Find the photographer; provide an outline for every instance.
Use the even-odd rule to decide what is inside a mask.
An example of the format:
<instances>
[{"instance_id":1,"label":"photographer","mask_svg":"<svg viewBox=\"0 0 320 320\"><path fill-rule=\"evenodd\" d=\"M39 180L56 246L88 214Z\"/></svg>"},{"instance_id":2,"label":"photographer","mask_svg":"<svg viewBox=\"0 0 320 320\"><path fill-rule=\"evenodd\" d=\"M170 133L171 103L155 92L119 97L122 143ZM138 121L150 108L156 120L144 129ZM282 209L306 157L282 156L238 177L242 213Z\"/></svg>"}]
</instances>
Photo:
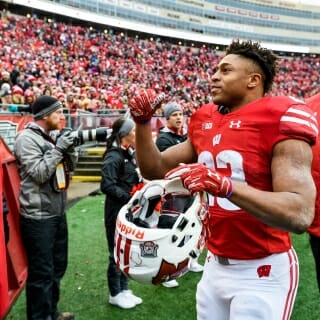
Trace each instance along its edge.
<instances>
[{"instance_id":1,"label":"photographer","mask_svg":"<svg viewBox=\"0 0 320 320\"><path fill-rule=\"evenodd\" d=\"M27 319L59 320L74 319L74 315L68 312L62 313L58 310L60 287L60 282L67 268L68 254L68 233L66 217L66 191L68 187L70 169L77 158L74 148L74 138L70 131L65 130L53 140L51 133L55 130L62 130L62 124L65 119L61 102L55 98L44 95L37 98L31 107L35 122L28 123L24 130L20 131L17 136L14 151L17 160L20 178L21 178L19 199L20 203L20 221L22 240L25 248L28 261L28 274L26 288Z\"/></svg>"}]
</instances>

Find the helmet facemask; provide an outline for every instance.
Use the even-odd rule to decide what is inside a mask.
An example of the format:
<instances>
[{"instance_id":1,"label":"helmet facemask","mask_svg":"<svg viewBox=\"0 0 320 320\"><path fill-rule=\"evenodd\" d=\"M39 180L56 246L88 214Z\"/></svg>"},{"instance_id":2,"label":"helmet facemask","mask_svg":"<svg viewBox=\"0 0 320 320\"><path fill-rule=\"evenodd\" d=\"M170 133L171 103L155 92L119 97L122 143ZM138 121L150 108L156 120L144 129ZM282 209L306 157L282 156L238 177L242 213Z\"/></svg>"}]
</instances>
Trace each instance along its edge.
<instances>
[{"instance_id":1,"label":"helmet facemask","mask_svg":"<svg viewBox=\"0 0 320 320\"><path fill-rule=\"evenodd\" d=\"M139 282L157 284L179 277L188 272L191 259L199 256L203 249L205 242L205 221L207 214L207 197L205 193L197 193L193 195L183 187L180 178L169 180L154 180L145 185L142 189L136 192L127 205L120 210L117 220L115 240L115 260L120 269L131 278Z\"/></svg>"}]
</instances>

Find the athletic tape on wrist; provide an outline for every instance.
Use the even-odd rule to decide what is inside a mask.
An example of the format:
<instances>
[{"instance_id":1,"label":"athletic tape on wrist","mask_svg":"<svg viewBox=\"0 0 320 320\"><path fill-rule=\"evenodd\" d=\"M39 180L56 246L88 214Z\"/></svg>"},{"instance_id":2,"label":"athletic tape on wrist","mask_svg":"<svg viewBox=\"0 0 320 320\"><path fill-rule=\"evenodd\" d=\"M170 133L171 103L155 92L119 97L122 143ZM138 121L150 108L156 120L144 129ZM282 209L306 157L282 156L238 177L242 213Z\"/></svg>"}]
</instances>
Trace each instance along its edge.
<instances>
[{"instance_id":1,"label":"athletic tape on wrist","mask_svg":"<svg viewBox=\"0 0 320 320\"><path fill-rule=\"evenodd\" d=\"M226 194L226 198L228 199L232 196L233 192L233 184L231 179L228 179L230 183L231 186L230 191Z\"/></svg>"}]
</instances>

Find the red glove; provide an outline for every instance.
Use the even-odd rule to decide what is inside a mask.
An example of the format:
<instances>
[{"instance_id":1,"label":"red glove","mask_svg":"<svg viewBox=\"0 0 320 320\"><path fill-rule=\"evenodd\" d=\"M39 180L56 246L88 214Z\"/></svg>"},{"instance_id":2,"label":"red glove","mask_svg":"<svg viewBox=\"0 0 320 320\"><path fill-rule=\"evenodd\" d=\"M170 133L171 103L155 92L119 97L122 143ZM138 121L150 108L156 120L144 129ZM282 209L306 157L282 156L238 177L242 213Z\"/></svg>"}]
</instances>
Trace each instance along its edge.
<instances>
[{"instance_id":1,"label":"red glove","mask_svg":"<svg viewBox=\"0 0 320 320\"><path fill-rule=\"evenodd\" d=\"M198 163L196 164L185 164L181 165L176 168L171 170L166 174L165 178L170 179L180 176L181 179L185 188L189 190L192 194L197 192L204 191L208 193L218 197L227 198L231 197L233 191L233 187L232 182L230 178L222 175L212 169L207 168L205 165Z\"/></svg>"},{"instance_id":2,"label":"red glove","mask_svg":"<svg viewBox=\"0 0 320 320\"><path fill-rule=\"evenodd\" d=\"M161 102L165 99L165 94L161 92L158 96L152 89L146 89L140 91L137 95L130 99L128 104L129 106L131 115L135 122L142 124L148 122L152 117L155 112L161 105Z\"/></svg>"}]
</instances>

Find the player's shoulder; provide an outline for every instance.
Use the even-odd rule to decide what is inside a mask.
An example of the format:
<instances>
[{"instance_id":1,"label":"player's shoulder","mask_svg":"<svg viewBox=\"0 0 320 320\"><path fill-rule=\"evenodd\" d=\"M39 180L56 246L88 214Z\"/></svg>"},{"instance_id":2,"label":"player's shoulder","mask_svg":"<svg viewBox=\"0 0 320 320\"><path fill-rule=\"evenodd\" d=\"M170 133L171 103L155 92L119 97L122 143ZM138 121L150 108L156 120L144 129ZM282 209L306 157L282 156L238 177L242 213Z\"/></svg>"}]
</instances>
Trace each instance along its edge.
<instances>
[{"instance_id":1,"label":"player's shoulder","mask_svg":"<svg viewBox=\"0 0 320 320\"><path fill-rule=\"evenodd\" d=\"M193 128L199 128L203 126L204 125L211 125L215 118L214 114L218 112L218 109L216 105L212 103L208 103L210 104L205 104L200 107L196 112L191 115L190 120L188 125L188 129L189 135Z\"/></svg>"},{"instance_id":2,"label":"player's shoulder","mask_svg":"<svg viewBox=\"0 0 320 320\"><path fill-rule=\"evenodd\" d=\"M278 127L278 131L282 136L287 138L304 140L312 145L315 143L318 132L318 124L314 113L306 104L303 100L288 96L266 96L250 104L250 110L259 110L256 118L262 121L273 124Z\"/></svg>"},{"instance_id":3,"label":"player's shoulder","mask_svg":"<svg viewBox=\"0 0 320 320\"><path fill-rule=\"evenodd\" d=\"M306 99L306 103L311 109L315 111L319 109L320 107L320 92Z\"/></svg>"},{"instance_id":4,"label":"player's shoulder","mask_svg":"<svg viewBox=\"0 0 320 320\"><path fill-rule=\"evenodd\" d=\"M299 117L307 117L311 118L314 114L314 111L307 105L305 101L294 97L288 96L272 96L270 97L266 97L262 99L258 103L263 103L269 112L273 114L283 115L288 113L293 114Z\"/></svg>"},{"instance_id":5,"label":"player's shoulder","mask_svg":"<svg viewBox=\"0 0 320 320\"><path fill-rule=\"evenodd\" d=\"M197 110L193 115L192 113L191 119L197 118L201 118L205 117L209 115L211 115L215 112L218 112L218 106L212 103L208 103L203 105L198 109Z\"/></svg>"},{"instance_id":6,"label":"player's shoulder","mask_svg":"<svg viewBox=\"0 0 320 320\"><path fill-rule=\"evenodd\" d=\"M306 104L303 100L290 96L267 96L259 100L259 102L264 104L271 108L273 108L273 107L277 109L281 108L285 109L293 105L300 105L305 106Z\"/></svg>"},{"instance_id":7,"label":"player's shoulder","mask_svg":"<svg viewBox=\"0 0 320 320\"><path fill-rule=\"evenodd\" d=\"M318 133L318 123L314 111L302 100L291 97L279 97L274 101L281 101L281 104L275 104L274 108L275 112L280 112L281 114L280 118L279 129L281 133L295 138L299 138L304 140L313 145L317 139Z\"/></svg>"}]
</instances>

